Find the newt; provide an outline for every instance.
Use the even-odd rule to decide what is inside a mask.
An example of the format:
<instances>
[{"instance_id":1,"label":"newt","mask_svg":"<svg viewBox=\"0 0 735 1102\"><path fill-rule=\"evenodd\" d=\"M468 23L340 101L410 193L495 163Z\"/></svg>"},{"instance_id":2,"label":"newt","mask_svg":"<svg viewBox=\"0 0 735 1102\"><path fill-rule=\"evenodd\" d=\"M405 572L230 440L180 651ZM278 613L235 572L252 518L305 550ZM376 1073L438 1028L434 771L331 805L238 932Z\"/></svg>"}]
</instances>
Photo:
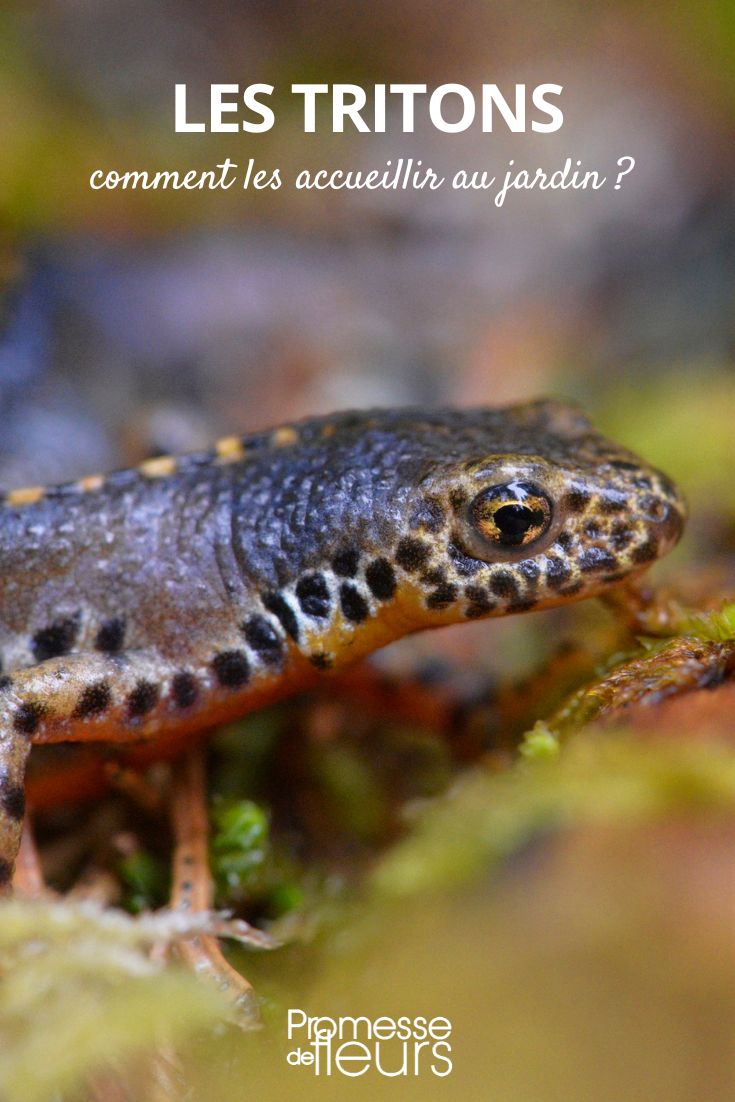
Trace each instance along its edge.
<instances>
[{"instance_id":1,"label":"newt","mask_svg":"<svg viewBox=\"0 0 735 1102\"><path fill-rule=\"evenodd\" d=\"M578 409L558 402L542 401L500 409L374 410L314 418L260 433L223 438L207 453L156 457L136 467L55 486L10 491L0 500L0 885L9 885L22 830L25 764L32 744L89 741L133 742L188 737L300 689L407 633L451 623L540 609L597 595L667 553L681 535L686 513L681 494L666 476L597 432Z\"/></svg>"}]
</instances>

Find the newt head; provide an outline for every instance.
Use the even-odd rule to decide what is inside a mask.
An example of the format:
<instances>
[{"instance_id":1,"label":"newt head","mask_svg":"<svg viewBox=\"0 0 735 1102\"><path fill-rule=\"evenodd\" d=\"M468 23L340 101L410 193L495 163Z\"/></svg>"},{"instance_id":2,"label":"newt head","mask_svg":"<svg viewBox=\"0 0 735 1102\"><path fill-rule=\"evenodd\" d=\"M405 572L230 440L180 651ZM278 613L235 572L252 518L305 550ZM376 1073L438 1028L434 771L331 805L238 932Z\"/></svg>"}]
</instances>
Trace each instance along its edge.
<instances>
[{"instance_id":1,"label":"newt head","mask_svg":"<svg viewBox=\"0 0 735 1102\"><path fill-rule=\"evenodd\" d=\"M283 576L300 557L296 580L279 593L298 617L303 649L321 669L343 664L409 632L465 620L540 609L597 594L645 568L672 548L682 532L686 511L682 496L668 478L632 453L600 435L575 407L554 401L541 401L501 409L377 410L334 415L328 422L303 423L299 435L303 464L297 488L271 506L299 517L299 538L283 557ZM308 486L308 507L304 508L303 486Z\"/></svg>"},{"instance_id":2,"label":"newt head","mask_svg":"<svg viewBox=\"0 0 735 1102\"><path fill-rule=\"evenodd\" d=\"M536 402L499 411L488 411L487 451L481 453L482 437L475 424L467 455L444 463L438 458L419 483L413 509L397 551L397 562L413 574L413 604L423 604L424 623L436 612L441 622L538 609L591 596L645 568L672 549L682 532L686 516L685 500L669 478L632 453L597 433L578 409L556 402ZM498 415L505 417L504 431L498 433ZM415 599L422 589L423 601Z\"/></svg>"}]
</instances>

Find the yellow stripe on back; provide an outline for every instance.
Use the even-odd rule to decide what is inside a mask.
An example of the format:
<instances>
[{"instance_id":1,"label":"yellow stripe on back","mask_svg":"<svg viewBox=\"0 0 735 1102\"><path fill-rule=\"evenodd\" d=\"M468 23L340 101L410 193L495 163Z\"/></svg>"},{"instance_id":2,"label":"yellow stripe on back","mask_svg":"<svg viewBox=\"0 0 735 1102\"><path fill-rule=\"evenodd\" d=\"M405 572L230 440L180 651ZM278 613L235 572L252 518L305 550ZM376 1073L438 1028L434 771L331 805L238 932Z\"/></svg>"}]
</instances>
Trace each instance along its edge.
<instances>
[{"instance_id":1,"label":"yellow stripe on back","mask_svg":"<svg viewBox=\"0 0 735 1102\"><path fill-rule=\"evenodd\" d=\"M293 445L297 443L299 439L299 434L292 426L284 426L274 430L271 436L271 443L276 447L284 447Z\"/></svg>"},{"instance_id":2,"label":"yellow stripe on back","mask_svg":"<svg viewBox=\"0 0 735 1102\"><path fill-rule=\"evenodd\" d=\"M240 436L232 435L218 439L215 445L215 451L220 462L225 463L238 461L244 457L246 449Z\"/></svg>"},{"instance_id":3,"label":"yellow stripe on back","mask_svg":"<svg viewBox=\"0 0 735 1102\"><path fill-rule=\"evenodd\" d=\"M138 470L146 476L150 478L158 478L170 476L176 472L178 464L178 460L172 456L158 456L145 461L138 466Z\"/></svg>"},{"instance_id":4,"label":"yellow stripe on back","mask_svg":"<svg viewBox=\"0 0 735 1102\"><path fill-rule=\"evenodd\" d=\"M85 493L96 491L102 488L105 482L105 476L98 474L85 476L77 480L75 486L80 492Z\"/></svg>"},{"instance_id":5,"label":"yellow stripe on back","mask_svg":"<svg viewBox=\"0 0 735 1102\"><path fill-rule=\"evenodd\" d=\"M45 486L33 486L10 491L5 498L5 504L12 506L21 506L34 504L38 502L45 496L46 490Z\"/></svg>"}]
</instances>

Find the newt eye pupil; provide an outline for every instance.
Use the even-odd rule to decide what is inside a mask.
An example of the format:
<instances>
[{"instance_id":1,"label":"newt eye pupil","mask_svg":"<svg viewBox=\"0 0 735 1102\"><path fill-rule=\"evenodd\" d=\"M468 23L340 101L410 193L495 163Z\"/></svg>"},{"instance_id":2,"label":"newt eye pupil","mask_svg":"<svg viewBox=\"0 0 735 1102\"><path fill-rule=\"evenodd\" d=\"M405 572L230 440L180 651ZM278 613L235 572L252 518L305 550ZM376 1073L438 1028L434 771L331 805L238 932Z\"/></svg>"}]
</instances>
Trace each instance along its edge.
<instances>
[{"instance_id":1,"label":"newt eye pupil","mask_svg":"<svg viewBox=\"0 0 735 1102\"><path fill-rule=\"evenodd\" d=\"M480 536L487 547L504 548L511 550L529 547L548 531L552 517L552 505L545 492L533 483L516 481L490 487L479 494L470 505L468 518L475 533L470 539Z\"/></svg>"},{"instance_id":2,"label":"newt eye pupil","mask_svg":"<svg viewBox=\"0 0 735 1102\"><path fill-rule=\"evenodd\" d=\"M541 509L535 509L519 504L506 504L497 509L494 514L494 520L500 535L500 542L509 546L516 546L521 545L529 529L542 526L544 521L544 515Z\"/></svg>"}]
</instances>

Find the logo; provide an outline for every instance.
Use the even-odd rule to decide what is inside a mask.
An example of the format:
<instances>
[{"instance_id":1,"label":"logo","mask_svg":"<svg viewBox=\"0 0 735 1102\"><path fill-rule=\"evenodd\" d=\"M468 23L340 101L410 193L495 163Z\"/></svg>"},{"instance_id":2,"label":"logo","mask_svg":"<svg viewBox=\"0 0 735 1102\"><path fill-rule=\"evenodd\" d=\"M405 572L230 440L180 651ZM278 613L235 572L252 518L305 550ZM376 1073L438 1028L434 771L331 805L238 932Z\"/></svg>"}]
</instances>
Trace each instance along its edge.
<instances>
[{"instance_id":1,"label":"logo","mask_svg":"<svg viewBox=\"0 0 735 1102\"><path fill-rule=\"evenodd\" d=\"M443 1078L452 1072L451 1045L452 1024L448 1018L440 1016L431 1018L346 1016L335 1018L327 1016L310 1016L303 1009L291 1008L288 1012L287 1034L290 1047L286 1057L289 1065L308 1069L316 1076L342 1075L351 1078L361 1077L371 1070L386 1078L432 1076Z\"/></svg>"}]
</instances>

